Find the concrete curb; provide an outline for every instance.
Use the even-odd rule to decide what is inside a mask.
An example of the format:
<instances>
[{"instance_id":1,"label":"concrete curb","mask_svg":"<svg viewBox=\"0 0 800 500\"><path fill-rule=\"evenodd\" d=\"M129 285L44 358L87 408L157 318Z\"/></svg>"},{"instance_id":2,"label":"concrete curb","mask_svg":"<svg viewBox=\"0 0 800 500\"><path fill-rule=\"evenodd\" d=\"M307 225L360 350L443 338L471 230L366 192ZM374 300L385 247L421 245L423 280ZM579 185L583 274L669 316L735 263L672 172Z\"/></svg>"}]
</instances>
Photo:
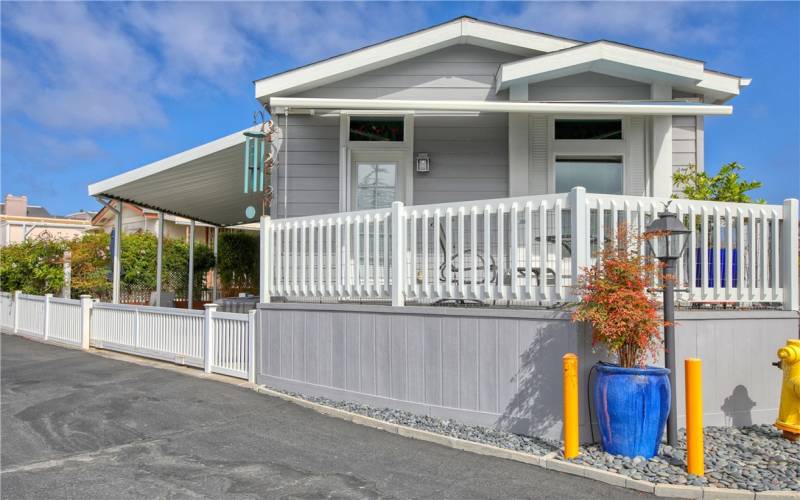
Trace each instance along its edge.
<instances>
[{"instance_id":1,"label":"concrete curb","mask_svg":"<svg viewBox=\"0 0 800 500\"><path fill-rule=\"evenodd\" d=\"M313 402L240 379L218 374L207 374L197 368L121 353L92 348L86 352L107 358L144 366L168 370L197 378L215 381L253 390L258 393L278 398L312 410L324 415L336 418L360 425L410 438L476 454L516 461L555 471L599 481L619 487L652 494L661 497L722 500L734 499L767 500L800 500L800 492L786 491L772 491L756 492L745 490L654 483L558 459L556 451L540 456L439 434L381 420ZM19 335L24 338L42 343L51 344L32 337ZM53 346L80 349L74 346L52 343Z\"/></svg>"}]
</instances>

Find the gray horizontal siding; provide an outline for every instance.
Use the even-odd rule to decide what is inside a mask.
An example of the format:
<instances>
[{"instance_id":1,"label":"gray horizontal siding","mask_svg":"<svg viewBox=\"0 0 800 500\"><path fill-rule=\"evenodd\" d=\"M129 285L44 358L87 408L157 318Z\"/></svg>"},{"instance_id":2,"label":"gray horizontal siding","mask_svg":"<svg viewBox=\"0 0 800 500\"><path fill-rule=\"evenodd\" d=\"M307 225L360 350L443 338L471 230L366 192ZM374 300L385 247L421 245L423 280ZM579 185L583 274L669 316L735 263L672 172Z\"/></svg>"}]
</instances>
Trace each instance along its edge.
<instances>
[{"instance_id":1,"label":"gray horizontal siding","mask_svg":"<svg viewBox=\"0 0 800 500\"><path fill-rule=\"evenodd\" d=\"M415 120L414 153L428 153L431 158L431 172L424 174L414 173L414 204L439 203L505 197L508 193L508 129L507 114L454 117L433 117L417 116Z\"/></svg>"},{"instance_id":2,"label":"gray horizontal siding","mask_svg":"<svg viewBox=\"0 0 800 500\"><path fill-rule=\"evenodd\" d=\"M529 85L529 101L586 100L615 100L650 99L650 85L592 72L587 72L554 79Z\"/></svg>"},{"instance_id":3,"label":"gray horizontal siding","mask_svg":"<svg viewBox=\"0 0 800 500\"><path fill-rule=\"evenodd\" d=\"M278 166L274 171L273 185L275 190L272 208L273 217L292 217L337 212L339 207L339 118L295 115L290 115L288 130L284 126L284 115L278 115L273 118L281 129L279 140ZM284 210L284 184L287 173L285 166L287 146L288 148L288 215ZM288 133L288 141L284 143L286 135Z\"/></svg>"},{"instance_id":4,"label":"gray horizontal siding","mask_svg":"<svg viewBox=\"0 0 800 500\"><path fill-rule=\"evenodd\" d=\"M296 97L385 99L431 99L498 100L507 98L507 92L496 95L494 91L494 78L500 64L518 59L519 56L476 46L461 44L426 54L413 59L395 64L299 93Z\"/></svg>"}]
</instances>

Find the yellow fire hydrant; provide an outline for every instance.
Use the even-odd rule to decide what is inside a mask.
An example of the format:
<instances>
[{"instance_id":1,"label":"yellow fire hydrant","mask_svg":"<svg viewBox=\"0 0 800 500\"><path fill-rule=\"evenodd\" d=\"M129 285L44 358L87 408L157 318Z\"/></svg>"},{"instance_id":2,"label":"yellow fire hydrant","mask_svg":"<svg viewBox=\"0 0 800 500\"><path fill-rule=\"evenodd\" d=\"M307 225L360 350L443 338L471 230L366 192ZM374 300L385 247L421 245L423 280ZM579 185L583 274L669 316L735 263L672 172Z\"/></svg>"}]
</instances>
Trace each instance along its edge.
<instances>
[{"instance_id":1,"label":"yellow fire hydrant","mask_svg":"<svg viewBox=\"0 0 800 500\"><path fill-rule=\"evenodd\" d=\"M777 354L781 361L783 376L782 388L778 419L775 423L776 427L783 431L784 437L795 441L800 435L800 340L789 339L786 346L780 348Z\"/></svg>"}]
</instances>

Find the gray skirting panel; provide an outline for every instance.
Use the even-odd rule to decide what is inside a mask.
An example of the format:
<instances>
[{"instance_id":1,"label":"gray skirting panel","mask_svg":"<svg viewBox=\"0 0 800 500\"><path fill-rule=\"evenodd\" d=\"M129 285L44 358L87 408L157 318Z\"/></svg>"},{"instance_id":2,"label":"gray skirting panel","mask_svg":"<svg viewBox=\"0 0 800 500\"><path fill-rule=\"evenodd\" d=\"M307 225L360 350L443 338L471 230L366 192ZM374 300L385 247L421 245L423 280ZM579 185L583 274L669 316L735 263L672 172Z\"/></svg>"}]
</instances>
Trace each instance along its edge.
<instances>
[{"instance_id":1,"label":"gray skirting panel","mask_svg":"<svg viewBox=\"0 0 800 500\"><path fill-rule=\"evenodd\" d=\"M581 358L581 438L589 440L586 386L590 366L604 357L602 352L592 353L590 333L584 325L571 323L568 313L538 310L418 307L324 304L259 304L257 335L257 383L305 394L395 408L505 429L518 433L557 439L561 433L561 356L574 351ZM704 400L707 425L740 425L772 422L775 417L781 372L768 364L775 359L775 351L790 336L797 338L798 316L781 311L725 312L688 312L680 314L677 339L678 360L695 355L704 359ZM679 422L683 415L682 369L678 371Z\"/></svg>"}]
</instances>

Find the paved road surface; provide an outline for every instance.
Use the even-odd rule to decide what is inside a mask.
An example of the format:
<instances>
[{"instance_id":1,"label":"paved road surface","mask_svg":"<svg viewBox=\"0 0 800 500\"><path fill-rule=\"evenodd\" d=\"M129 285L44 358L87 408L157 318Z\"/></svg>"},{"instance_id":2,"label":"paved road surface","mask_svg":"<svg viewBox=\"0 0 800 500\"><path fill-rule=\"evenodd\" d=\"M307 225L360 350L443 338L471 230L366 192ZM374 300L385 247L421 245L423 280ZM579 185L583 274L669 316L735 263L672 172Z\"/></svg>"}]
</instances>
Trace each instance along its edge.
<instances>
[{"instance_id":1,"label":"paved road surface","mask_svg":"<svg viewBox=\"0 0 800 500\"><path fill-rule=\"evenodd\" d=\"M344 498L598 498L613 499L646 498L641 494L515 462L470 454L347 423L247 389L8 336L0 335L2 358L2 445L0 460L3 499L114 498Z\"/></svg>"}]
</instances>

